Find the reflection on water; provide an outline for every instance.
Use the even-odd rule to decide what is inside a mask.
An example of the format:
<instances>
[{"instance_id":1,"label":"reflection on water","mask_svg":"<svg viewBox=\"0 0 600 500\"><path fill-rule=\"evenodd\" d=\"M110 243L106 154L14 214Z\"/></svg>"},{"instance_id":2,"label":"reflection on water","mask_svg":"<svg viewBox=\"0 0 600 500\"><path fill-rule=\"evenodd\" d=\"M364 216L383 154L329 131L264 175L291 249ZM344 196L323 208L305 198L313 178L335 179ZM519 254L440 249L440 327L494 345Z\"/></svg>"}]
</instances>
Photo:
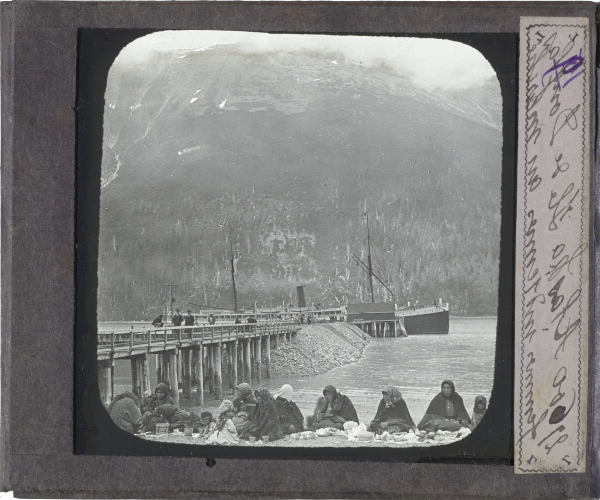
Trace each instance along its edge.
<instances>
[{"instance_id":1,"label":"reflection on water","mask_svg":"<svg viewBox=\"0 0 600 500\"><path fill-rule=\"evenodd\" d=\"M463 397L467 409L470 414L475 397L480 394L489 399L493 382L497 318L451 318L449 335L412 336L407 338L374 339L365 349L362 358L355 363L337 368L323 375L299 378L283 378L263 379L261 385L273 390L286 383L294 387L294 397L303 413L311 412L317 397L322 394L323 387L332 383L341 393L349 395L357 408L360 420L371 420L381 396L382 387L395 385L399 387L414 419L419 421L433 396L439 392L441 381L447 379L454 381L458 393ZM130 386L129 361L119 361L115 367L115 384L120 387ZM154 360L151 355L152 384L155 385Z\"/></svg>"}]
</instances>

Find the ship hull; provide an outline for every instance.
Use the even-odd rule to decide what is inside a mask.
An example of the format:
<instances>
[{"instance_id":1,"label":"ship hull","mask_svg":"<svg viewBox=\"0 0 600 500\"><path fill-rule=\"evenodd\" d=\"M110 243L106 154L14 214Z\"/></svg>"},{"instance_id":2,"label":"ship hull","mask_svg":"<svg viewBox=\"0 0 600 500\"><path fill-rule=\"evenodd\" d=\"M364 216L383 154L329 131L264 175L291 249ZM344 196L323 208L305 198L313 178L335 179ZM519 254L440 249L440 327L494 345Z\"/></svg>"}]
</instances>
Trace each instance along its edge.
<instances>
[{"instance_id":1,"label":"ship hull","mask_svg":"<svg viewBox=\"0 0 600 500\"><path fill-rule=\"evenodd\" d=\"M449 311L446 309L439 310L439 307L437 311L431 311L425 310L421 312L417 310L406 313L399 312L399 316L403 319L404 326L406 331L409 336L413 335L434 334L449 334Z\"/></svg>"}]
</instances>

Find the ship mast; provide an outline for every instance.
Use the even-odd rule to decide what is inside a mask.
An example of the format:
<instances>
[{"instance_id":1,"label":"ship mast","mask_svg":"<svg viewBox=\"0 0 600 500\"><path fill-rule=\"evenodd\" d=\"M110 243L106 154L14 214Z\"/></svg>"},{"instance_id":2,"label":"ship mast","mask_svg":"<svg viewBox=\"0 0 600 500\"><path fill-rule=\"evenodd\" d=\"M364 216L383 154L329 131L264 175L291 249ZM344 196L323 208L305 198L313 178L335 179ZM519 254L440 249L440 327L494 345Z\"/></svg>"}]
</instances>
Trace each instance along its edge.
<instances>
[{"instance_id":1,"label":"ship mast","mask_svg":"<svg viewBox=\"0 0 600 500\"><path fill-rule=\"evenodd\" d=\"M370 289L371 293L372 303L374 303L373 281L372 276L373 276L372 269L371 253L370 242L369 221L368 220L368 212L366 213L367 223L367 230L368 234L367 238L368 242L368 269L370 285Z\"/></svg>"},{"instance_id":2,"label":"ship mast","mask_svg":"<svg viewBox=\"0 0 600 500\"><path fill-rule=\"evenodd\" d=\"M229 224L230 247L230 258L232 283L233 287L234 309L234 313L237 313L237 301L235 281L234 260L232 241L231 223L228 220Z\"/></svg>"}]
</instances>

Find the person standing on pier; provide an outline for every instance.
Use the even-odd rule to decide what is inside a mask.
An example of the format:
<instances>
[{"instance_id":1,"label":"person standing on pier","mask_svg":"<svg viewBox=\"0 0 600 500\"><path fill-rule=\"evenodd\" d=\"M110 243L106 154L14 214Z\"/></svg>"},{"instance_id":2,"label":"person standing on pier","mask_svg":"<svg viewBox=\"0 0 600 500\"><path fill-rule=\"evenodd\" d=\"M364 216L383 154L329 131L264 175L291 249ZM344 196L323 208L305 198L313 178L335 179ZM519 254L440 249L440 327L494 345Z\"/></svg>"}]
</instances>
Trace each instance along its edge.
<instances>
[{"instance_id":1,"label":"person standing on pier","mask_svg":"<svg viewBox=\"0 0 600 500\"><path fill-rule=\"evenodd\" d=\"M172 325L175 327L180 327L183 321L183 317L179 309L176 309L176 313L172 318Z\"/></svg>"},{"instance_id":2,"label":"person standing on pier","mask_svg":"<svg viewBox=\"0 0 600 500\"><path fill-rule=\"evenodd\" d=\"M192 316L192 311L188 309L186 312L186 316L184 318L184 325L187 326L193 326L194 324L195 319L193 315Z\"/></svg>"},{"instance_id":3,"label":"person standing on pier","mask_svg":"<svg viewBox=\"0 0 600 500\"><path fill-rule=\"evenodd\" d=\"M164 326L163 317L163 315L162 314L153 320L152 325L153 326L159 328Z\"/></svg>"}]
</instances>

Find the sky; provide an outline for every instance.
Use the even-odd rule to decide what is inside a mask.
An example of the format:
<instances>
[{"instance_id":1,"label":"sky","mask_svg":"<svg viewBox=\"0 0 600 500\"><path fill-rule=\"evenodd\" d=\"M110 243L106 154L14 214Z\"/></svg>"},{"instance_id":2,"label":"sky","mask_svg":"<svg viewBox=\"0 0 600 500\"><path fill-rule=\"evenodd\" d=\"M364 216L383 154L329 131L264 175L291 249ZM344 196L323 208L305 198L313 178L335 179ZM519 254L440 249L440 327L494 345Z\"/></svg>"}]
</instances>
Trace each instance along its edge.
<instances>
[{"instance_id":1,"label":"sky","mask_svg":"<svg viewBox=\"0 0 600 500\"><path fill-rule=\"evenodd\" d=\"M142 37L124 47L114 64L125 66L134 66L143 63L160 51L179 51L174 57L186 57L185 52L202 51L220 45L236 45L239 52L256 54L280 51L287 52L316 51L324 54L335 53L344 55L339 64L361 64L368 67L384 65L396 71L400 76L409 78L413 83L429 91L439 88L444 90L463 89L481 85L496 73L482 54L472 47L458 42L438 39L325 35L297 35L223 31L162 31Z\"/></svg>"}]
</instances>

